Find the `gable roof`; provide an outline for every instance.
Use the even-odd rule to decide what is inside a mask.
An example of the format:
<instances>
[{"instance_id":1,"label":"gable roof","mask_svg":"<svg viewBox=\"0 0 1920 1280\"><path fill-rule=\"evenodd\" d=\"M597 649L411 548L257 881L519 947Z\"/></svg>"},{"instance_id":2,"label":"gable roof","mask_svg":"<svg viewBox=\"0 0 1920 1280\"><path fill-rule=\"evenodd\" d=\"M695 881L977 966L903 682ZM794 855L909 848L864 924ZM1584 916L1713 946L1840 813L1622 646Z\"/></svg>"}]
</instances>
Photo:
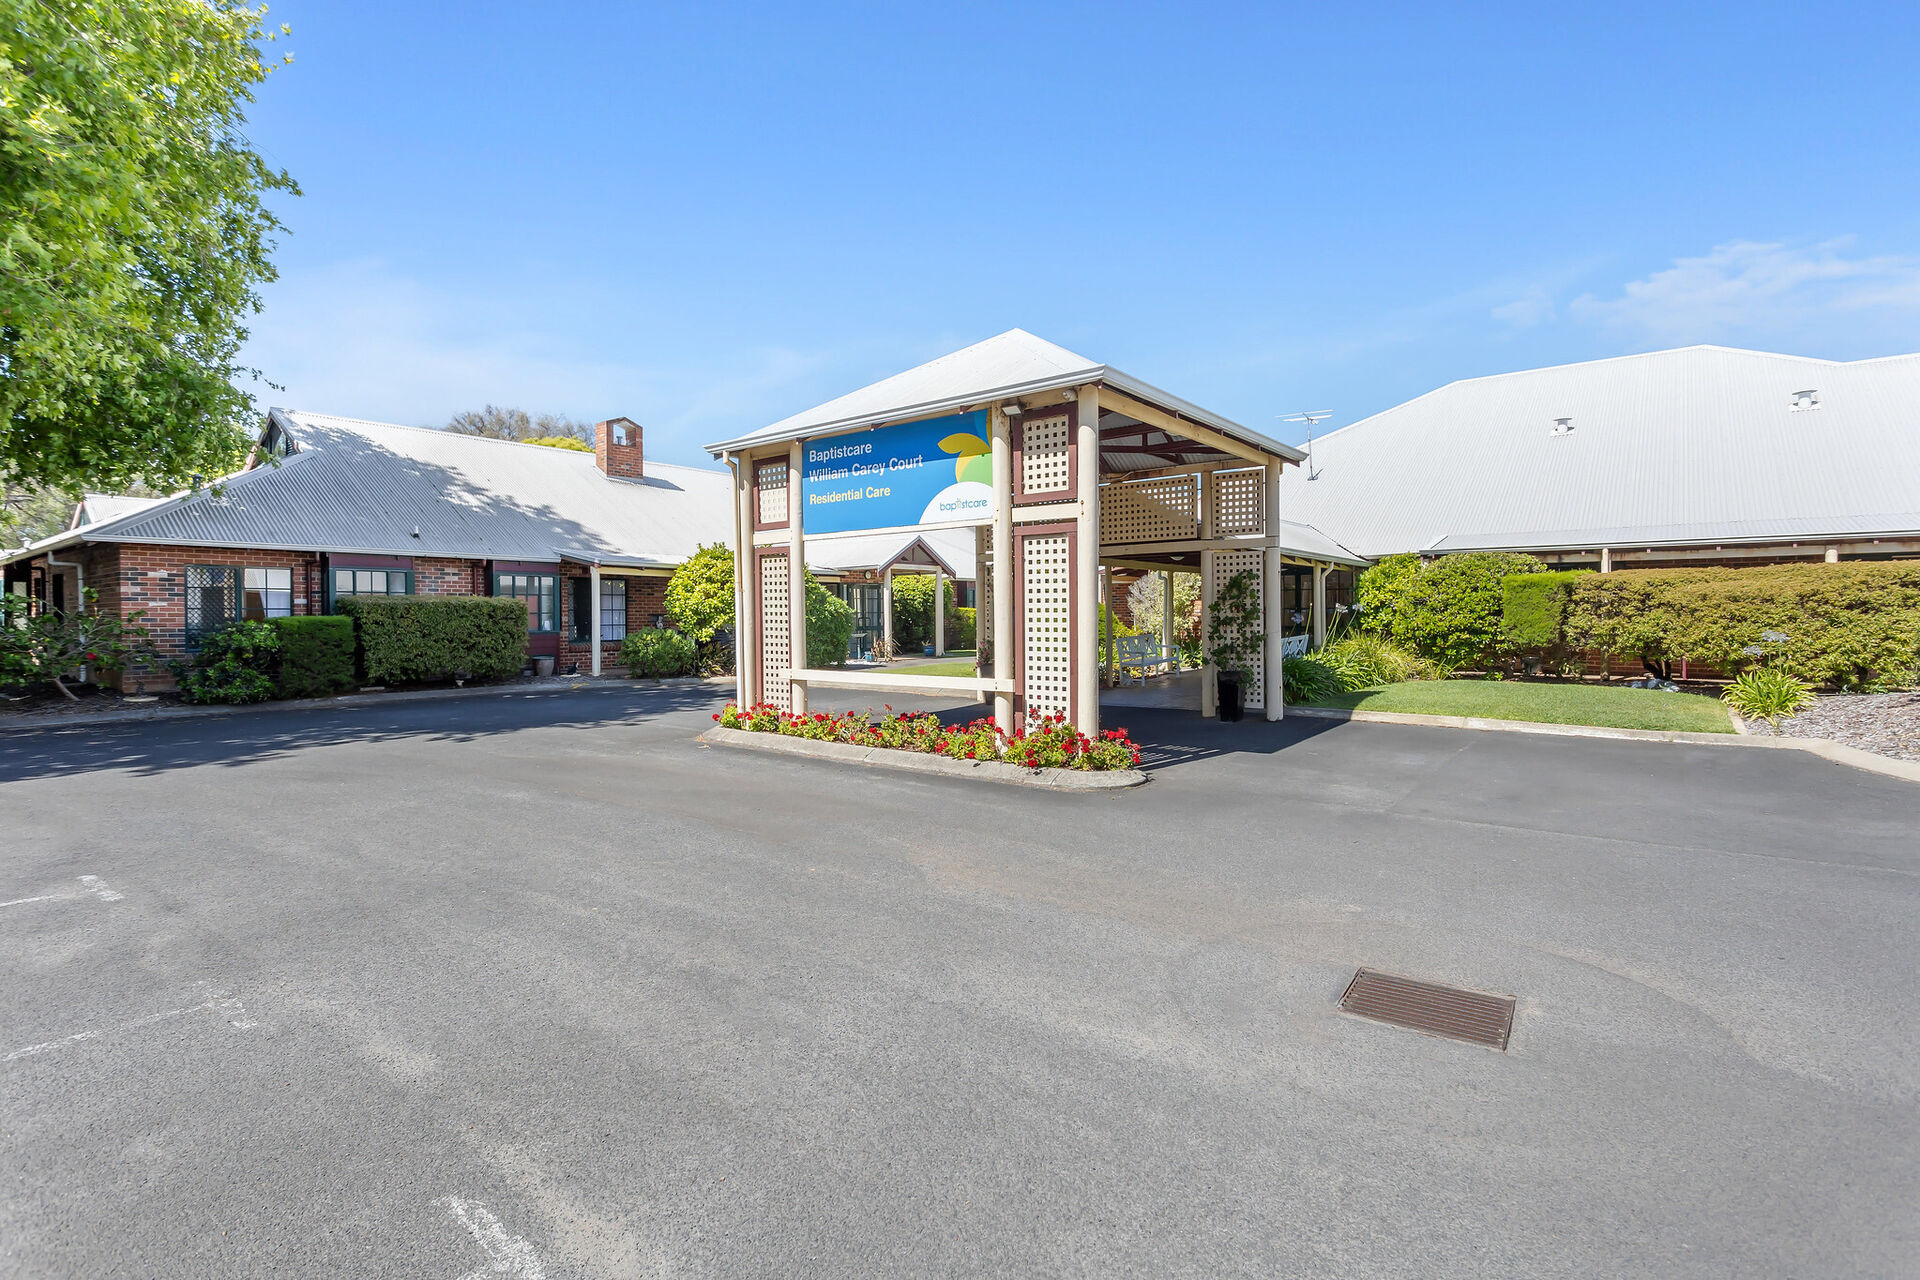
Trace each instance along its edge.
<instances>
[{"instance_id":1,"label":"gable roof","mask_svg":"<svg viewBox=\"0 0 1920 1280\"><path fill-rule=\"evenodd\" d=\"M975 579L977 569L972 528L813 536L805 539L805 556L810 568L823 572L882 571L894 564L937 562L948 576L964 581ZM923 548L926 558L907 559L916 547Z\"/></svg>"},{"instance_id":2,"label":"gable roof","mask_svg":"<svg viewBox=\"0 0 1920 1280\"><path fill-rule=\"evenodd\" d=\"M1507 548L1562 549L1812 539L1825 535L1911 535L1920 531L1920 354L1843 363L1706 345L1457 381L1313 441L1311 466L1286 469L1280 499L1288 518L1313 524L1369 559L1398 552ZM1814 391L1818 407L1794 409L1795 393ZM1562 417L1571 429L1555 434Z\"/></svg>"},{"instance_id":3,"label":"gable roof","mask_svg":"<svg viewBox=\"0 0 1920 1280\"><path fill-rule=\"evenodd\" d=\"M731 541L732 482L726 472L648 462L645 480L612 479L599 470L591 453L275 408L268 419L291 439L295 450L276 465L263 465L224 480L218 492L203 489L33 545L32 553L79 540L540 561L591 559L601 563L669 567L685 561L702 543Z\"/></svg>"},{"instance_id":4,"label":"gable roof","mask_svg":"<svg viewBox=\"0 0 1920 1280\"><path fill-rule=\"evenodd\" d=\"M168 500L164 497L145 497L92 493L84 493L82 500L76 507L69 529L77 529L89 524L103 523L145 510Z\"/></svg>"},{"instance_id":5,"label":"gable roof","mask_svg":"<svg viewBox=\"0 0 1920 1280\"><path fill-rule=\"evenodd\" d=\"M737 438L706 446L716 456L733 450L967 409L984 403L1100 382L1159 408L1215 430L1281 458L1299 460L1301 452L1183 400L1105 364L1101 364L1017 328L871 384Z\"/></svg>"}]
</instances>

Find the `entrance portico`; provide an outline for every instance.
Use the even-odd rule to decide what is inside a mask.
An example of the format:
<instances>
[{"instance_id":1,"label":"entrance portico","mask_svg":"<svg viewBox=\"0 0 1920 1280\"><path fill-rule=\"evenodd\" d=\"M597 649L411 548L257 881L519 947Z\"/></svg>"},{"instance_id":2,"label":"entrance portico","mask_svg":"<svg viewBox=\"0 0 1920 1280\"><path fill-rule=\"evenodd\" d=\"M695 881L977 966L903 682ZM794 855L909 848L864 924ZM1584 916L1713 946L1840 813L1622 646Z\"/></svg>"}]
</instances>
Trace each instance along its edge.
<instances>
[{"instance_id":1,"label":"entrance portico","mask_svg":"<svg viewBox=\"0 0 1920 1280\"><path fill-rule=\"evenodd\" d=\"M888 692L992 696L996 723L1010 733L1032 715L1061 714L1090 737L1101 729L1101 566L1199 571L1204 607L1228 580L1247 573L1258 603L1262 642L1242 673L1248 706L1275 720L1285 712L1276 679L1285 638L1278 583L1285 560L1308 557L1316 564L1356 561L1317 532L1282 520L1276 481L1282 467L1303 459L1299 452L1137 379L1015 329L737 439L708 446L736 475L737 697L803 713L809 688L848 687ZM788 567L806 563L809 526L832 532L970 529L976 540L980 588L978 666L974 677L926 677L808 668L805 661L805 578ZM1206 672L1202 710L1211 712L1212 672Z\"/></svg>"}]
</instances>

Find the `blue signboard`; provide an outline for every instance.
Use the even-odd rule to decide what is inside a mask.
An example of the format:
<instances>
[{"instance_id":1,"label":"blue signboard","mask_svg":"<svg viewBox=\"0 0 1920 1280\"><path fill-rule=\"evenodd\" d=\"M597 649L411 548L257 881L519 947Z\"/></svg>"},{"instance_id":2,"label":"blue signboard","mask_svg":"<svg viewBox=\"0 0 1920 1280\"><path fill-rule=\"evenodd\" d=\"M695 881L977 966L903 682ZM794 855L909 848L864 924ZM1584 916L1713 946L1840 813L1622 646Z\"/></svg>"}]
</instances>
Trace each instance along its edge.
<instances>
[{"instance_id":1,"label":"blue signboard","mask_svg":"<svg viewBox=\"0 0 1920 1280\"><path fill-rule=\"evenodd\" d=\"M804 443L800 489L806 533L833 533L934 524L988 523L993 515L992 471L986 410L838 435Z\"/></svg>"}]
</instances>

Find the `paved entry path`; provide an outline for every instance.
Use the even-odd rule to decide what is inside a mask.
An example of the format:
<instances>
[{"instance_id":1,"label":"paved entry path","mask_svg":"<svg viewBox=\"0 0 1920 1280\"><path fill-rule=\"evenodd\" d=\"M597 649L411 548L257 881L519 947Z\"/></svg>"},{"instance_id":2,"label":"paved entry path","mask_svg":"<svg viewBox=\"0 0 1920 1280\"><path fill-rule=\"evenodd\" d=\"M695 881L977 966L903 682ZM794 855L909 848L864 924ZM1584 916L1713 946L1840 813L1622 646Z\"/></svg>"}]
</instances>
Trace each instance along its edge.
<instances>
[{"instance_id":1,"label":"paved entry path","mask_svg":"<svg viewBox=\"0 0 1920 1280\"><path fill-rule=\"evenodd\" d=\"M1917 1241L1920 788L1791 753L1301 721L1233 726L1141 710L1155 781L1127 794L1057 795L700 747L714 694L620 689L0 736L0 1275L30 1277L1146 1276L1912 1276ZM1504 1054L1349 1018L1332 1007L1359 964L1519 996L1512 1050Z\"/></svg>"}]
</instances>

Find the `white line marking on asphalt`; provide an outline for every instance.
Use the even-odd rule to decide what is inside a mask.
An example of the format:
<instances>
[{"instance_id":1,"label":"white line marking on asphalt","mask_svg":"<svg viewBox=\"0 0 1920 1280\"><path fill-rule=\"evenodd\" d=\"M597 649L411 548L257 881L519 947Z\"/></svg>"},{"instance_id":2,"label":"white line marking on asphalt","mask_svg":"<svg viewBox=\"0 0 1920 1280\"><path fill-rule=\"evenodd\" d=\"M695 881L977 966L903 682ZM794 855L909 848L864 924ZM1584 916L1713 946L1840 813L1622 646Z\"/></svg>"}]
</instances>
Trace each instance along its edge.
<instances>
[{"instance_id":1,"label":"white line marking on asphalt","mask_svg":"<svg viewBox=\"0 0 1920 1280\"><path fill-rule=\"evenodd\" d=\"M442 1196L433 1203L446 1207L468 1232L489 1260L489 1265L463 1275L459 1280L484 1280L488 1276L518 1275L525 1280L545 1280L544 1266L530 1243L521 1237L508 1233L498 1217L479 1203L453 1196Z\"/></svg>"},{"instance_id":2,"label":"white line marking on asphalt","mask_svg":"<svg viewBox=\"0 0 1920 1280\"><path fill-rule=\"evenodd\" d=\"M120 900L125 896L120 892L113 889L97 876L83 875L77 878L87 892L96 895L105 903Z\"/></svg>"},{"instance_id":3,"label":"white line marking on asphalt","mask_svg":"<svg viewBox=\"0 0 1920 1280\"><path fill-rule=\"evenodd\" d=\"M94 895L104 902L118 901L124 898L124 894L114 889L99 877L91 875L82 875L77 878L82 887L82 893L58 892L32 896L0 903L0 908L52 900L74 900L87 894Z\"/></svg>"},{"instance_id":4,"label":"white line marking on asphalt","mask_svg":"<svg viewBox=\"0 0 1920 1280\"><path fill-rule=\"evenodd\" d=\"M258 1026L257 1022L247 1016L241 1002L233 996L219 996L196 1004L159 1012L109 1027L96 1028L11 1051L0 1057L0 1063L7 1063L116 1032L135 1029L200 1011L217 1011L233 1013L239 1016L229 1019L231 1025L240 1029L250 1029Z\"/></svg>"}]
</instances>

